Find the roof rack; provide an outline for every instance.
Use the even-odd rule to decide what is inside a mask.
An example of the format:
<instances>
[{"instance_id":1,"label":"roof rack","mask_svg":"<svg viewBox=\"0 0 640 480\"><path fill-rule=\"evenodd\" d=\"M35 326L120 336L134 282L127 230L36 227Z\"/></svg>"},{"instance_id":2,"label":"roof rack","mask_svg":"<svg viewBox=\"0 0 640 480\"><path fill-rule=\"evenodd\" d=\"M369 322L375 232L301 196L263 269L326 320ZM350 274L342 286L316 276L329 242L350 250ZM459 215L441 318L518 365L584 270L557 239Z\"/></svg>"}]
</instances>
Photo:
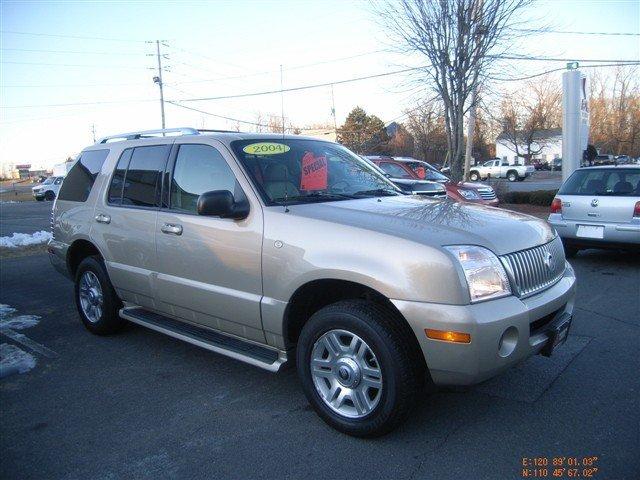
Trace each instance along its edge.
<instances>
[{"instance_id":1,"label":"roof rack","mask_svg":"<svg viewBox=\"0 0 640 480\"><path fill-rule=\"evenodd\" d=\"M197 129L189 127L182 127L180 128L175 128L151 130L125 133L103 137L97 143L101 144L106 143L112 140L132 140L152 137L155 135L162 134L162 136L169 133L178 133L182 135L199 135L199 131Z\"/></svg>"}]
</instances>

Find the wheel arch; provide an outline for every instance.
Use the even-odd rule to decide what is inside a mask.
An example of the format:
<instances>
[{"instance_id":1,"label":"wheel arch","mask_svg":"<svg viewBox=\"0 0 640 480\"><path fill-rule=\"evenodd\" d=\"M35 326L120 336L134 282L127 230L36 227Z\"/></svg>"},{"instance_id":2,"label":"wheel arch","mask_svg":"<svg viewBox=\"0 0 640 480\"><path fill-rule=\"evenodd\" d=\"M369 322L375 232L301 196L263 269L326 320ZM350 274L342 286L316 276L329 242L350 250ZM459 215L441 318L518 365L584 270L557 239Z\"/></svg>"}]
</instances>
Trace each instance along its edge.
<instances>
[{"instance_id":1,"label":"wheel arch","mask_svg":"<svg viewBox=\"0 0 640 480\"><path fill-rule=\"evenodd\" d=\"M89 256L98 256L104 262L104 257L96 245L88 239L81 238L72 242L67 251L66 259L68 271L69 271L73 279L74 278L78 267L85 258Z\"/></svg>"},{"instance_id":2,"label":"wheel arch","mask_svg":"<svg viewBox=\"0 0 640 480\"><path fill-rule=\"evenodd\" d=\"M398 319L410 335L414 344L416 351L420 353L420 357L424 361L419 344L408 322L390 299L372 287L357 282L334 278L324 278L311 280L298 287L291 297L285 309L283 321L283 334L286 348L295 348L302 329L312 315L323 307L342 300L349 300L364 299L380 305L392 315Z\"/></svg>"}]
</instances>

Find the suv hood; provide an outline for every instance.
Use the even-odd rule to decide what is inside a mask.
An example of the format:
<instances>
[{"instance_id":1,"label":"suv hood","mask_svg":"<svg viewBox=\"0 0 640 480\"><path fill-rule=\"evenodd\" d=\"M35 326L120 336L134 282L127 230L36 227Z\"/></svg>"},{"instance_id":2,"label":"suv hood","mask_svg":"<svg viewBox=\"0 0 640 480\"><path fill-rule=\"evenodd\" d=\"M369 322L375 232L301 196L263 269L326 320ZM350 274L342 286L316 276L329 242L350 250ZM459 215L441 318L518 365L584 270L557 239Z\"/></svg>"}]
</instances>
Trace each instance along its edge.
<instances>
[{"instance_id":1,"label":"suv hood","mask_svg":"<svg viewBox=\"0 0 640 480\"><path fill-rule=\"evenodd\" d=\"M457 244L479 245L489 249L498 255L502 255L547 243L555 237L555 232L547 222L528 215L478 204L455 202L449 199L437 200L426 197L406 196L371 198L289 206L291 214L346 225L395 236L435 247Z\"/></svg>"}]
</instances>

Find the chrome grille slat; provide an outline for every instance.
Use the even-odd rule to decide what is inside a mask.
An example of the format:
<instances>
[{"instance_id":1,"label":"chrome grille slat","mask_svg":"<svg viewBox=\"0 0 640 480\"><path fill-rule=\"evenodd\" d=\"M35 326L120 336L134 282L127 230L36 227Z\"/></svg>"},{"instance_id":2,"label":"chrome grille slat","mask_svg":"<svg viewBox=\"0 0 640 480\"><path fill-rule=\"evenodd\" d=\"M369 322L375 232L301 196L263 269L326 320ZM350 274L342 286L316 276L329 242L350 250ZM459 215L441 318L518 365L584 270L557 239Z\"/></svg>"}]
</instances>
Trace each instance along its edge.
<instances>
[{"instance_id":1,"label":"chrome grille slat","mask_svg":"<svg viewBox=\"0 0 640 480\"><path fill-rule=\"evenodd\" d=\"M560 238L557 237L549 243L529 249L508 254L501 257L501 261L505 267L515 294L521 298L533 295L555 284L564 274L565 266L565 260L564 251ZM550 253L552 259L551 268L547 267L545 261Z\"/></svg>"}]
</instances>

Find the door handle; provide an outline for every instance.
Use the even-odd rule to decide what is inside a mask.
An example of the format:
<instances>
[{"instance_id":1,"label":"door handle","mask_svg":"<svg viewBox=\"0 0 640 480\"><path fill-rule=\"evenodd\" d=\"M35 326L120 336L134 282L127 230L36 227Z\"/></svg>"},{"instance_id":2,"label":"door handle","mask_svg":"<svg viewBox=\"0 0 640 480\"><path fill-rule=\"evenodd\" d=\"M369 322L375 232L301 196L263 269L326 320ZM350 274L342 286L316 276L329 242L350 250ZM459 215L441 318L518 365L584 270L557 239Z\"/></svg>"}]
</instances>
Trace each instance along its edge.
<instances>
[{"instance_id":1,"label":"door handle","mask_svg":"<svg viewBox=\"0 0 640 480\"><path fill-rule=\"evenodd\" d=\"M109 224L111 220L111 217L108 215L101 213L99 213L94 217L97 222L100 223Z\"/></svg>"},{"instance_id":2,"label":"door handle","mask_svg":"<svg viewBox=\"0 0 640 480\"><path fill-rule=\"evenodd\" d=\"M182 226L177 224L172 224L166 223L162 225L161 230L164 233L168 234L181 235L183 230Z\"/></svg>"}]
</instances>

